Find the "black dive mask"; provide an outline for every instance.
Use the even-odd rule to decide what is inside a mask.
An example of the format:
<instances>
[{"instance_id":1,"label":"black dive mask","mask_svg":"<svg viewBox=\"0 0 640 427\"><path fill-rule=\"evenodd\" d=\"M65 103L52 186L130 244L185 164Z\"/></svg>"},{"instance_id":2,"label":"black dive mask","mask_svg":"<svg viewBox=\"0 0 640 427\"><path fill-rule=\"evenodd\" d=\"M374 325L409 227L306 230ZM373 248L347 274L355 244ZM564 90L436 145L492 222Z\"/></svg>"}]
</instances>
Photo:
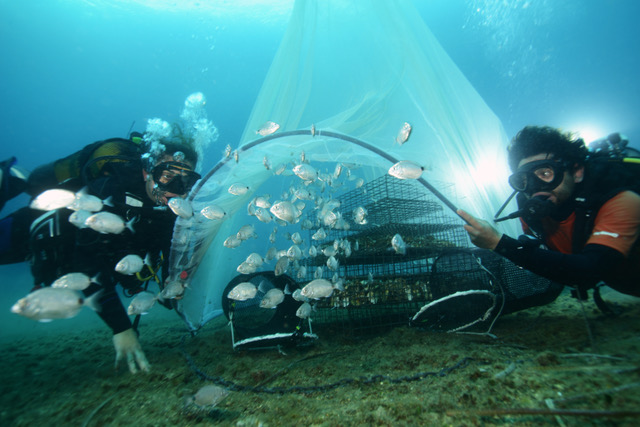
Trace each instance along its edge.
<instances>
[{"instance_id":1,"label":"black dive mask","mask_svg":"<svg viewBox=\"0 0 640 427\"><path fill-rule=\"evenodd\" d=\"M509 183L513 189L519 192L531 195L538 192L549 192L556 188L564 180L564 174L567 170L567 163L550 159L543 159L545 160L534 161L524 164L513 174L508 179Z\"/></svg>"},{"instance_id":2,"label":"black dive mask","mask_svg":"<svg viewBox=\"0 0 640 427\"><path fill-rule=\"evenodd\" d=\"M164 162L155 166L151 172L153 179L159 190L179 195L183 195L190 191L193 186L201 177L201 175L192 170L188 165L178 162Z\"/></svg>"}]
</instances>

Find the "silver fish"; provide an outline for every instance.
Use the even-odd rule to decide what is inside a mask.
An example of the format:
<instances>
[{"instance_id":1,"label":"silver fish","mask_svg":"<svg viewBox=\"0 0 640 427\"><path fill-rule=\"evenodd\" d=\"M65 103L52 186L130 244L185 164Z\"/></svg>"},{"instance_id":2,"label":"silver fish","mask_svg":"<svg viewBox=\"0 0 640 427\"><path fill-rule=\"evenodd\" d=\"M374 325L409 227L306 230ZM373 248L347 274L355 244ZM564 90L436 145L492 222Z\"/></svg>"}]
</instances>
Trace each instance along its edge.
<instances>
[{"instance_id":1,"label":"silver fish","mask_svg":"<svg viewBox=\"0 0 640 427\"><path fill-rule=\"evenodd\" d=\"M126 227L134 234L133 224L137 218L132 218L129 222L125 223L121 217L115 214L103 211L104 212L99 212L87 218L86 223L87 226L96 231L103 234L120 234Z\"/></svg>"},{"instance_id":2,"label":"silver fish","mask_svg":"<svg viewBox=\"0 0 640 427\"><path fill-rule=\"evenodd\" d=\"M272 288L264 295L260 303L260 307L268 309L274 308L278 305L283 302L285 297L284 293L281 289L277 288Z\"/></svg>"},{"instance_id":3,"label":"silver fish","mask_svg":"<svg viewBox=\"0 0 640 427\"><path fill-rule=\"evenodd\" d=\"M130 304L127 309L127 314L132 315L147 314L148 312L153 306L158 298L155 294L147 291L142 291L137 294L132 300Z\"/></svg>"},{"instance_id":4,"label":"silver fish","mask_svg":"<svg viewBox=\"0 0 640 427\"><path fill-rule=\"evenodd\" d=\"M229 395L229 391L225 388L214 385L206 385L199 389L197 393L190 398L191 402L197 406L201 408L212 409L221 401Z\"/></svg>"},{"instance_id":5,"label":"silver fish","mask_svg":"<svg viewBox=\"0 0 640 427\"><path fill-rule=\"evenodd\" d=\"M314 279L318 279L322 278L323 272L323 268L322 266L318 266L315 271L314 274Z\"/></svg>"},{"instance_id":6,"label":"silver fish","mask_svg":"<svg viewBox=\"0 0 640 427\"><path fill-rule=\"evenodd\" d=\"M257 270L256 266L245 261L238 266L236 270L240 273L243 274L249 274L253 273Z\"/></svg>"},{"instance_id":7,"label":"silver fish","mask_svg":"<svg viewBox=\"0 0 640 427\"><path fill-rule=\"evenodd\" d=\"M334 285L327 280L323 279L314 279L302 288L301 295L311 299L316 299L325 298L331 296L334 290Z\"/></svg>"},{"instance_id":8,"label":"silver fish","mask_svg":"<svg viewBox=\"0 0 640 427\"><path fill-rule=\"evenodd\" d=\"M353 214L354 221L356 224L363 225L367 223L367 219L366 218L368 214L368 213L367 209L361 206L354 209Z\"/></svg>"},{"instance_id":9,"label":"silver fish","mask_svg":"<svg viewBox=\"0 0 640 427\"><path fill-rule=\"evenodd\" d=\"M311 131L311 135L313 138L316 134L316 129L315 124L311 124L310 133Z\"/></svg>"},{"instance_id":10,"label":"silver fish","mask_svg":"<svg viewBox=\"0 0 640 427\"><path fill-rule=\"evenodd\" d=\"M266 136L275 133L280 127L280 125L272 121L266 121L256 132L256 134L258 134L262 136Z\"/></svg>"},{"instance_id":11,"label":"silver fish","mask_svg":"<svg viewBox=\"0 0 640 427\"><path fill-rule=\"evenodd\" d=\"M270 196L268 195L264 195L266 196L257 196L253 201L256 206L266 209L268 209L271 207L271 203L268 200Z\"/></svg>"},{"instance_id":12,"label":"silver fish","mask_svg":"<svg viewBox=\"0 0 640 427\"><path fill-rule=\"evenodd\" d=\"M300 248L296 245L294 243L287 251L287 257L288 257L292 260L298 260L302 258L302 252Z\"/></svg>"},{"instance_id":13,"label":"silver fish","mask_svg":"<svg viewBox=\"0 0 640 427\"><path fill-rule=\"evenodd\" d=\"M11 312L25 317L44 322L50 321L56 319L70 318L76 316L82 307L86 306L96 311L100 311L100 307L98 301L102 291L95 293L86 299L80 292L66 288L59 288L45 287L30 293L25 297L17 301L11 308Z\"/></svg>"},{"instance_id":14,"label":"silver fish","mask_svg":"<svg viewBox=\"0 0 640 427\"><path fill-rule=\"evenodd\" d=\"M213 220L219 220L225 217L226 213L223 209L218 206L214 205L209 205L205 207L200 211L202 215L208 219Z\"/></svg>"},{"instance_id":15,"label":"silver fish","mask_svg":"<svg viewBox=\"0 0 640 427\"><path fill-rule=\"evenodd\" d=\"M277 252L277 248L273 247L270 247L265 256L265 260L268 261L270 261L275 258L276 255L278 251Z\"/></svg>"},{"instance_id":16,"label":"silver fish","mask_svg":"<svg viewBox=\"0 0 640 427\"><path fill-rule=\"evenodd\" d=\"M99 273L92 277L80 272L73 273L69 273L62 276L55 280L51 285L51 287L56 288L65 288L80 291L84 290L92 283L100 284L99 279Z\"/></svg>"},{"instance_id":17,"label":"silver fish","mask_svg":"<svg viewBox=\"0 0 640 427\"><path fill-rule=\"evenodd\" d=\"M45 191L39 195L30 203L30 207L33 209L48 211L68 207L75 201L76 197L75 193L67 190L59 189L51 189Z\"/></svg>"},{"instance_id":18,"label":"silver fish","mask_svg":"<svg viewBox=\"0 0 640 427\"><path fill-rule=\"evenodd\" d=\"M409 138L412 130L412 126L407 122L405 122L400 129L394 141L400 145L403 145Z\"/></svg>"},{"instance_id":19,"label":"silver fish","mask_svg":"<svg viewBox=\"0 0 640 427\"><path fill-rule=\"evenodd\" d=\"M185 291L185 286L183 281L177 280L168 280L165 284L163 289L160 294L161 299L180 299L183 295Z\"/></svg>"},{"instance_id":20,"label":"silver fish","mask_svg":"<svg viewBox=\"0 0 640 427\"><path fill-rule=\"evenodd\" d=\"M306 276L307 270L305 266L301 266L298 270L296 276L297 279L301 280L305 278Z\"/></svg>"},{"instance_id":21,"label":"silver fish","mask_svg":"<svg viewBox=\"0 0 640 427\"><path fill-rule=\"evenodd\" d=\"M97 212L101 210L105 205L109 206L113 206L112 199L111 195L106 200L102 200L98 197L95 196L88 193L86 189L83 189L75 194L75 201L67 207L75 211L84 210L92 212Z\"/></svg>"},{"instance_id":22,"label":"silver fish","mask_svg":"<svg viewBox=\"0 0 640 427\"><path fill-rule=\"evenodd\" d=\"M86 220L94 213L86 210L75 210L69 217L69 222L75 226L81 229L86 227L87 229Z\"/></svg>"},{"instance_id":23,"label":"silver fish","mask_svg":"<svg viewBox=\"0 0 640 427\"><path fill-rule=\"evenodd\" d=\"M148 265L152 265L148 254L144 260L139 256L135 254L131 254L124 257L116 264L115 269L116 272L126 275L132 275L137 273L141 271L145 264Z\"/></svg>"},{"instance_id":24,"label":"silver fish","mask_svg":"<svg viewBox=\"0 0 640 427\"><path fill-rule=\"evenodd\" d=\"M169 200L168 205L171 210L177 215L183 218L187 219L193 216L193 212L191 204L185 199L178 197L174 197Z\"/></svg>"},{"instance_id":25,"label":"silver fish","mask_svg":"<svg viewBox=\"0 0 640 427\"><path fill-rule=\"evenodd\" d=\"M301 213L291 202L285 201L281 201L276 203L271 206L270 211L273 215L280 219L289 223L295 223L298 219Z\"/></svg>"},{"instance_id":26,"label":"silver fish","mask_svg":"<svg viewBox=\"0 0 640 427\"><path fill-rule=\"evenodd\" d=\"M293 169L294 174L306 181L314 181L318 177L318 173L315 168L308 164L303 163L303 164L296 165Z\"/></svg>"},{"instance_id":27,"label":"silver fish","mask_svg":"<svg viewBox=\"0 0 640 427\"><path fill-rule=\"evenodd\" d=\"M232 147L228 144L225 148L224 153L225 158L229 158L231 155L232 151Z\"/></svg>"},{"instance_id":28,"label":"silver fish","mask_svg":"<svg viewBox=\"0 0 640 427\"><path fill-rule=\"evenodd\" d=\"M306 319L307 318L311 315L312 309L311 305L308 302L304 302L297 310L296 312L296 316L302 319Z\"/></svg>"},{"instance_id":29,"label":"silver fish","mask_svg":"<svg viewBox=\"0 0 640 427\"><path fill-rule=\"evenodd\" d=\"M234 183L228 188L228 192L231 194L238 196L243 195L247 193L250 187L246 185L241 183Z\"/></svg>"},{"instance_id":30,"label":"silver fish","mask_svg":"<svg viewBox=\"0 0 640 427\"><path fill-rule=\"evenodd\" d=\"M292 298L297 301L302 302L307 302L309 299L301 294L301 289L296 289L292 294Z\"/></svg>"},{"instance_id":31,"label":"silver fish","mask_svg":"<svg viewBox=\"0 0 640 427\"><path fill-rule=\"evenodd\" d=\"M317 256L317 248L313 245L311 245L308 252L310 257L312 257L312 258Z\"/></svg>"},{"instance_id":32,"label":"silver fish","mask_svg":"<svg viewBox=\"0 0 640 427\"><path fill-rule=\"evenodd\" d=\"M337 260L334 256L330 256L327 260L326 264L329 269L333 271L336 271L338 268L339 264Z\"/></svg>"},{"instance_id":33,"label":"silver fish","mask_svg":"<svg viewBox=\"0 0 640 427\"><path fill-rule=\"evenodd\" d=\"M389 169L388 174L399 179L418 179L422 174L425 168L411 161L407 160L403 160L395 164Z\"/></svg>"},{"instance_id":34,"label":"silver fish","mask_svg":"<svg viewBox=\"0 0 640 427\"><path fill-rule=\"evenodd\" d=\"M236 237L241 240L246 240L250 238L256 238L258 237L256 233L255 232L255 227L252 225L248 224L241 227L239 231L237 232Z\"/></svg>"},{"instance_id":35,"label":"silver fish","mask_svg":"<svg viewBox=\"0 0 640 427\"><path fill-rule=\"evenodd\" d=\"M284 274L288 270L289 264L289 259L286 255L282 257L277 260L274 270L276 276L278 276Z\"/></svg>"},{"instance_id":36,"label":"silver fish","mask_svg":"<svg viewBox=\"0 0 640 427\"><path fill-rule=\"evenodd\" d=\"M242 241L243 240L238 239L236 235L231 235L233 236L229 236L224 242L223 245L228 248L235 248L241 245Z\"/></svg>"},{"instance_id":37,"label":"silver fish","mask_svg":"<svg viewBox=\"0 0 640 427\"><path fill-rule=\"evenodd\" d=\"M298 245L302 244L303 240L302 237L299 232L295 232L291 235L291 239L294 244Z\"/></svg>"},{"instance_id":38,"label":"silver fish","mask_svg":"<svg viewBox=\"0 0 640 427\"><path fill-rule=\"evenodd\" d=\"M227 298L238 301L243 301L254 298L257 293L257 287L253 283L249 282L241 282L228 292Z\"/></svg>"},{"instance_id":39,"label":"silver fish","mask_svg":"<svg viewBox=\"0 0 640 427\"><path fill-rule=\"evenodd\" d=\"M402 238L399 234L395 234L391 240L391 244L396 253L403 255L407 254L406 253L406 245Z\"/></svg>"},{"instance_id":40,"label":"silver fish","mask_svg":"<svg viewBox=\"0 0 640 427\"><path fill-rule=\"evenodd\" d=\"M264 262L263 258L257 253L252 253L246 258L245 262L249 264L253 265L257 267L260 267Z\"/></svg>"},{"instance_id":41,"label":"silver fish","mask_svg":"<svg viewBox=\"0 0 640 427\"><path fill-rule=\"evenodd\" d=\"M323 240L328 236L323 228L320 228L317 232L312 235L312 239L315 240Z\"/></svg>"},{"instance_id":42,"label":"silver fish","mask_svg":"<svg viewBox=\"0 0 640 427\"><path fill-rule=\"evenodd\" d=\"M255 214L256 218L262 222L264 223L268 223L272 221L273 217L269 211L270 210L260 207L256 207Z\"/></svg>"},{"instance_id":43,"label":"silver fish","mask_svg":"<svg viewBox=\"0 0 640 427\"><path fill-rule=\"evenodd\" d=\"M271 170L272 166L270 161L266 155L263 158L263 164L266 169L267 170Z\"/></svg>"}]
</instances>

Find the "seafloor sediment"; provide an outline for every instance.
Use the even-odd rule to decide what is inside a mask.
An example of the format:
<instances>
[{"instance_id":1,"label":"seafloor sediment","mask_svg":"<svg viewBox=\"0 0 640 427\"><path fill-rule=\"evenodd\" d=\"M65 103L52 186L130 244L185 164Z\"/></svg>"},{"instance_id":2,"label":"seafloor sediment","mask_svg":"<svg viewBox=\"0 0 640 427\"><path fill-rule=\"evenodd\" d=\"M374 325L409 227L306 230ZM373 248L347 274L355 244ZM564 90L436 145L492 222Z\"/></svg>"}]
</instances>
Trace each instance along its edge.
<instances>
[{"instance_id":1,"label":"seafloor sediment","mask_svg":"<svg viewBox=\"0 0 640 427\"><path fill-rule=\"evenodd\" d=\"M151 373L130 375L123 365L117 373L113 367L113 351L108 331L101 329L34 337L24 336L1 346L0 426L86 425L185 426L226 425L254 426L311 425L523 425L572 425L633 426L640 421L640 302L623 297L618 303L625 311L617 317L605 317L590 300L584 304L590 335L579 302L564 292L554 303L501 317L491 330L498 337L428 332L406 326L361 335L340 328L316 328L320 339L311 347L299 349L252 351L234 351L224 317L210 322L194 338L186 333L178 317L141 323L141 342L152 365ZM185 398L207 383L188 366L183 350L205 374L241 385L271 388L306 387L331 384L350 378L355 382L308 393L290 391L285 394L235 390L212 411L185 407ZM417 373L426 373L422 379L414 378Z\"/></svg>"}]
</instances>

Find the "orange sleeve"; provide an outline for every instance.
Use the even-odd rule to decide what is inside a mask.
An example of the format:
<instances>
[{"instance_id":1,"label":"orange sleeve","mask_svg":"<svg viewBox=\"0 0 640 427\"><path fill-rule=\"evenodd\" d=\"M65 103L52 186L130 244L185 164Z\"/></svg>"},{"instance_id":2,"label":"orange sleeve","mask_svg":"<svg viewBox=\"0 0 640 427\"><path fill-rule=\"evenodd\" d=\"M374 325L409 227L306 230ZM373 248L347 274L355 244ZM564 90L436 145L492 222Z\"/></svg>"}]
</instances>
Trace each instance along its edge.
<instances>
[{"instance_id":1,"label":"orange sleeve","mask_svg":"<svg viewBox=\"0 0 640 427\"><path fill-rule=\"evenodd\" d=\"M610 247L622 253L626 258L640 233L640 195L630 191L623 191L605 203L598 212L595 221L593 231L586 244L597 244Z\"/></svg>"}]
</instances>

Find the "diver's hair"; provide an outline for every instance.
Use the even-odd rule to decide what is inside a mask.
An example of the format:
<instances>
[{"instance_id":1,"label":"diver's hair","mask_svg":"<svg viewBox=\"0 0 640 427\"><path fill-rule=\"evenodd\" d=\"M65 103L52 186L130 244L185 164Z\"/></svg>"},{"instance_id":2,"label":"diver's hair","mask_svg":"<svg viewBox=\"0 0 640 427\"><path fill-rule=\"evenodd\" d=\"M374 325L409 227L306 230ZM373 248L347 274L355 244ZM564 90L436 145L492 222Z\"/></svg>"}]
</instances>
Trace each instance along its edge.
<instances>
[{"instance_id":1,"label":"diver's hair","mask_svg":"<svg viewBox=\"0 0 640 427\"><path fill-rule=\"evenodd\" d=\"M171 155L179 151L185 154L185 159L191 163L195 169L199 160L198 155L194 147L194 139L183 131L179 124L175 123L171 125L171 134L167 137L162 138L159 142L164 146L164 154Z\"/></svg>"},{"instance_id":2,"label":"diver's hair","mask_svg":"<svg viewBox=\"0 0 640 427\"><path fill-rule=\"evenodd\" d=\"M587 157L588 151L583 139L576 137L571 132L563 132L558 129L547 126L527 126L520 130L517 134L511 141L508 147L508 162L512 171L517 170L519 162L524 158L544 153L548 153L552 154L554 159L566 162L572 165L584 165Z\"/></svg>"}]
</instances>

